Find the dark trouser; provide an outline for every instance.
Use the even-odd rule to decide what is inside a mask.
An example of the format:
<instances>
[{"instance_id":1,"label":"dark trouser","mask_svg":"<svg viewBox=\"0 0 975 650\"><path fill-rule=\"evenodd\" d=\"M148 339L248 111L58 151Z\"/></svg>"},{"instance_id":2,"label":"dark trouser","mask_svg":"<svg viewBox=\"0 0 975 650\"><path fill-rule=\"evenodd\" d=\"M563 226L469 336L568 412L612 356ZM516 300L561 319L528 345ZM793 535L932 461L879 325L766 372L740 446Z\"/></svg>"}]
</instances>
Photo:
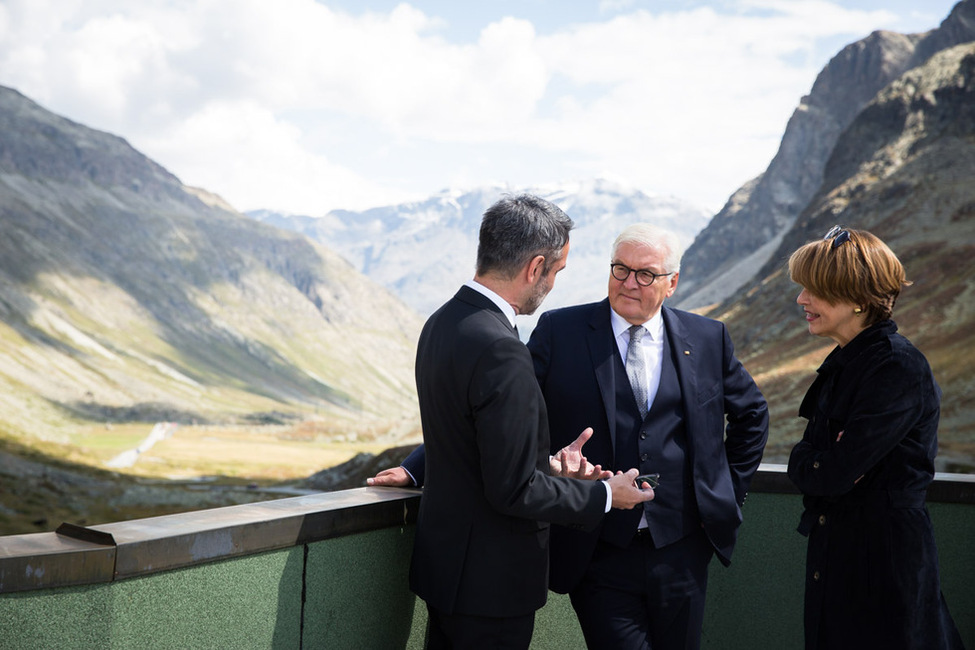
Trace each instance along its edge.
<instances>
[{"instance_id":1,"label":"dark trouser","mask_svg":"<svg viewBox=\"0 0 975 650\"><path fill-rule=\"evenodd\" d=\"M427 604L428 622L425 650L525 650L530 646L534 625L534 612L526 616L501 618L455 614L444 614Z\"/></svg>"},{"instance_id":2,"label":"dark trouser","mask_svg":"<svg viewBox=\"0 0 975 650\"><path fill-rule=\"evenodd\" d=\"M626 549L599 541L581 584L569 594L590 650L697 650L700 645L709 563L713 555L713 549L702 530L662 548L655 548L648 534L639 534Z\"/></svg>"}]
</instances>

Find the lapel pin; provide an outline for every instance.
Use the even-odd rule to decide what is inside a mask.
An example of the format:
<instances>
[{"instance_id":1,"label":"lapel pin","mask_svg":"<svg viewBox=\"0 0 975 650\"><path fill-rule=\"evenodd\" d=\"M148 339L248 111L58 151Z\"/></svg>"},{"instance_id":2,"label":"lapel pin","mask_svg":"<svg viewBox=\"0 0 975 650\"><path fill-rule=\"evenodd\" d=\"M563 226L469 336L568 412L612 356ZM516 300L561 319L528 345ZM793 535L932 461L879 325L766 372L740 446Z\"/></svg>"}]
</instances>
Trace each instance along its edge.
<instances>
[{"instance_id":1,"label":"lapel pin","mask_svg":"<svg viewBox=\"0 0 975 650\"><path fill-rule=\"evenodd\" d=\"M691 354L689 350L685 350L684 353L685 356L689 356Z\"/></svg>"}]
</instances>

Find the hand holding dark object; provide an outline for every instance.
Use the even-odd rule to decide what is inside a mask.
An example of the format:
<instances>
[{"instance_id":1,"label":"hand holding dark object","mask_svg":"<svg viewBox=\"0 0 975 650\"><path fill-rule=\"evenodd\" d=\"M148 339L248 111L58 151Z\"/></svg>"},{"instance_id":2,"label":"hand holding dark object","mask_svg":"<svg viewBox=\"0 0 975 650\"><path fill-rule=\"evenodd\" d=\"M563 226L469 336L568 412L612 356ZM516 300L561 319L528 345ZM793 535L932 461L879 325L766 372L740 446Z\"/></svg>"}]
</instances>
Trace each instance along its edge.
<instances>
[{"instance_id":1,"label":"hand holding dark object","mask_svg":"<svg viewBox=\"0 0 975 650\"><path fill-rule=\"evenodd\" d=\"M653 489L641 489L635 484L635 480L639 474L638 470L634 468L624 472L619 472L607 481L612 491L612 507L619 509L631 509L644 502L652 500L655 496Z\"/></svg>"},{"instance_id":2,"label":"hand holding dark object","mask_svg":"<svg viewBox=\"0 0 975 650\"><path fill-rule=\"evenodd\" d=\"M635 480L635 484L642 489L645 484L649 488L654 489L659 485L660 479L659 473L649 473L637 476Z\"/></svg>"}]
</instances>

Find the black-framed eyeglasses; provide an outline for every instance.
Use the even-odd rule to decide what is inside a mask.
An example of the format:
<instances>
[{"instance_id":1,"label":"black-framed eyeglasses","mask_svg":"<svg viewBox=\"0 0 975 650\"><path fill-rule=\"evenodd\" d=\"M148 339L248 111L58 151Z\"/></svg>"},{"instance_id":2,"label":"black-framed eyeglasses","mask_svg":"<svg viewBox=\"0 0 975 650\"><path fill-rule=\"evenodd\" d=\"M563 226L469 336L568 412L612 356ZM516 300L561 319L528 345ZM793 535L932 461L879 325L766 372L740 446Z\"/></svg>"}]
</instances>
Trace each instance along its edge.
<instances>
[{"instance_id":1,"label":"black-framed eyeglasses","mask_svg":"<svg viewBox=\"0 0 975 650\"><path fill-rule=\"evenodd\" d=\"M647 269L632 269L620 263L611 263L611 271L614 278L621 282L625 282L629 277L631 273L634 273L638 284L645 287L652 285L657 278L669 276L674 274L674 272L664 273L656 273Z\"/></svg>"},{"instance_id":2,"label":"black-framed eyeglasses","mask_svg":"<svg viewBox=\"0 0 975 650\"><path fill-rule=\"evenodd\" d=\"M850 233L845 226L834 225L823 238L825 240L832 240L831 250L834 250L841 245L849 241L850 241Z\"/></svg>"}]
</instances>

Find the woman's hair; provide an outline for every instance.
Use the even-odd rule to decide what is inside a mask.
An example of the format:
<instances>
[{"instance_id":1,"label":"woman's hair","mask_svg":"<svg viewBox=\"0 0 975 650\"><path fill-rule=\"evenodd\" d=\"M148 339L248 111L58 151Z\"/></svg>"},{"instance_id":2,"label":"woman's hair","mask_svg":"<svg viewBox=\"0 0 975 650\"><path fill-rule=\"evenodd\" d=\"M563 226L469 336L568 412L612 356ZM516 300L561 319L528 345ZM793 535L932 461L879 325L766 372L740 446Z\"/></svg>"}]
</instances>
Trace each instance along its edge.
<instances>
[{"instance_id":1,"label":"woman's hair","mask_svg":"<svg viewBox=\"0 0 975 650\"><path fill-rule=\"evenodd\" d=\"M883 241L867 231L833 228L827 238L805 244L792 254L788 263L790 278L815 296L832 304L845 301L864 309L865 323L869 326L891 317L894 305L902 287L909 286L903 266L897 257Z\"/></svg>"}]
</instances>

